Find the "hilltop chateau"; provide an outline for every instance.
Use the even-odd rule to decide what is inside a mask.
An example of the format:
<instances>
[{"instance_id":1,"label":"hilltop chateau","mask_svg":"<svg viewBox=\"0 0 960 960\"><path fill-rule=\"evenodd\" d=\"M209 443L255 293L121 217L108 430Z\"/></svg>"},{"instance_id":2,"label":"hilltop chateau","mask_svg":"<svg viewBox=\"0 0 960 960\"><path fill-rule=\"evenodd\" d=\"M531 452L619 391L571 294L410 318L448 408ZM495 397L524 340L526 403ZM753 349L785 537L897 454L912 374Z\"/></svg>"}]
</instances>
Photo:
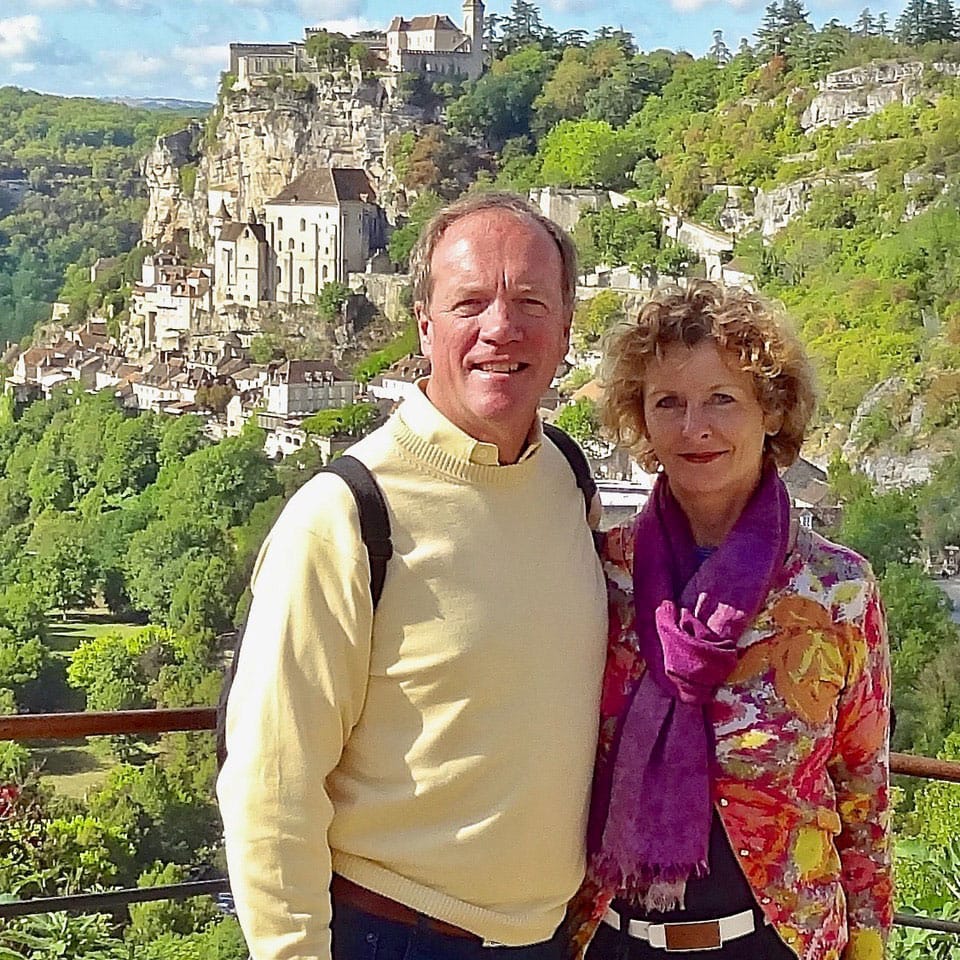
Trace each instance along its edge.
<instances>
[{"instance_id":1,"label":"hilltop chateau","mask_svg":"<svg viewBox=\"0 0 960 960\"><path fill-rule=\"evenodd\" d=\"M399 74L404 72L428 75L459 75L472 80L483 74L485 62L482 40L484 20L484 5L482 0L463 0L463 29L458 28L448 16L441 14L418 16L408 20L395 16L385 31L365 31L350 37L353 42L363 44L382 62L384 70ZM307 52L307 42L311 36L322 32L322 28L306 28L304 40L278 44L258 44L234 43L230 45L230 74L235 77L238 89L247 86L253 80L277 73L309 74L317 69Z\"/></svg>"}]
</instances>

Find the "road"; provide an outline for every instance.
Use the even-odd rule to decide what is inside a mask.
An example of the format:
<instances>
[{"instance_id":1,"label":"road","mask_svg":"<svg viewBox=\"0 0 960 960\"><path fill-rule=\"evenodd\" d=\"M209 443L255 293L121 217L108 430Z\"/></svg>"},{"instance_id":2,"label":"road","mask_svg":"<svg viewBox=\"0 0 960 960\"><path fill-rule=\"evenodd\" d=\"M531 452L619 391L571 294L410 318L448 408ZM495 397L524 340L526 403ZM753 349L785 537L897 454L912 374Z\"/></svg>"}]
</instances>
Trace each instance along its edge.
<instances>
[{"instance_id":1,"label":"road","mask_svg":"<svg viewBox=\"0 0 960 960\"><path fill-rule=\"evenodd\" d=\"M935 579L934 581L947 595L953 601L953 611L952 618L954 622L960 624L960 576L944 579Z\"/></svg>"}]
</instances>

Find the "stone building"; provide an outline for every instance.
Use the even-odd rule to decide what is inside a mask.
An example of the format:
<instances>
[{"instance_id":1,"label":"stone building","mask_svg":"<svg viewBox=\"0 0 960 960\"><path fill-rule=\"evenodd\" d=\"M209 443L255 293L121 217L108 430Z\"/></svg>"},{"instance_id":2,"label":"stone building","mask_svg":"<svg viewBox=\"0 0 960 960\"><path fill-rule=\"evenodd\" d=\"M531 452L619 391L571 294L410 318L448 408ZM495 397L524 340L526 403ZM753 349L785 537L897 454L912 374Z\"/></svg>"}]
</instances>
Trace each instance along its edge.
<instances>
[{"instance_id":1,"label":"stone building","mask_svg":"<svg viewBox=\"0 0 960 960\"><path fill-rule=\"evenodd\" d=\"M329 361L321 360L288 360L270 371L264 391L267 413L281 417L304 416L321 410L341 408L354 403L357 387L355 381Z\"/></svg>"},{"instance_id":2,"label":"stone building","mask_svg":"<svg viewBox=\"0 0 960 960\"><path fill-rule=\"evenodd\" d=\"M251 79L281 72L290 72L294 73L315 70L315 66L306 54L305 42L295 42L286 43L265 43L261 44L237 43L230 43L230 64L229 71L236 79L236 86L240 88L248 86Z\"/></svg>"},{"instance_id":3,"label":"stone building","mask_svg":"<svg viewBox=\"0 0 960 960\"><path fill-rule=\"evenodd\" d=\"M212 268L209 264L189 265L176 251L163 251L144 259L140 283L134 285L130 308L130 320L122 333L123 339L122 348L127 356L138 355L149 349L175 350L180 348L182 340L197 328L201 316L212 311Z\"/></svg>"},{"instance_id":4,"label":"stone building","mask_svg":"<svg viewBox=\"0 0 960 960\"><path fill-rule=\"evenodd\" d=\"M214 297L217 304L242 304L252 306L274 299L272 285L274 273L270 268L271 252L264 225L256 222L241 223L232 221L227 217L223 221L215 241L215 284Z\"/></svg>"},{"instance_id":5,"label":"stone building","mask_svg":"<svg viewBox=\"0 0 960 960\"><path fill-rule=\"evenodd\" d=\"M415 17L409 20L394 16L386 32L388 66L394 71L427 74L461 75L471 80L480 77L484 68L482 42L484 9L483 0L463 0L464 25L462 31L445 15L438 14Z\"/></svg>"},{"instance_id":6,"label":"stone building","mask_svg":"<svg viewBox=\"0 0 960 960\"><path fill-rule=\"evenodd\" d=\"M348 272L362 272L372 254L386 245L386 221L366 173L361 169L324 167L304 172L264 206L267 234L272 252L274 274L271 285L276 301L285 303L312 302L327 281L346 282Z\"/></svg>"}]
</instances>

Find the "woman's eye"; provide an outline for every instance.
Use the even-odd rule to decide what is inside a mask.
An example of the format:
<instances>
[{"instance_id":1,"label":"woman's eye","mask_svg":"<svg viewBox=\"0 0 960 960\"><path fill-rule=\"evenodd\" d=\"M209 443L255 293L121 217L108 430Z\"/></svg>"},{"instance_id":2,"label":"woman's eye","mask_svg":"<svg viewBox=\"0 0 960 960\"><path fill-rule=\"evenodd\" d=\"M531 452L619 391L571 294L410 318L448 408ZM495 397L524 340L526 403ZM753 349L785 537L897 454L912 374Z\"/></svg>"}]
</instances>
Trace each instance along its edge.
<instances>
[{"instance_id":1,"label":"woman's eye","mask_svg":"<svg viewBox=\"0 0 960 960\"><path fill-rule=\"evenodd\" d=\"M667 395L662 397L657 400L656 405L657 408L666 409L672 409L678 407L680 404L679 397Z\"/></svg>"},{"instance_id":2,"label":"woman's eye","mask_svg":"<svg viewBox=\"0 0 960 960\"><path fill-rule=\"evenodd\" d=\"M735 402L735 398L729 394L721 393L716 393L712 395L712 397L714 403L719 405L731 403Z\"/></svg>"}]
</instances>

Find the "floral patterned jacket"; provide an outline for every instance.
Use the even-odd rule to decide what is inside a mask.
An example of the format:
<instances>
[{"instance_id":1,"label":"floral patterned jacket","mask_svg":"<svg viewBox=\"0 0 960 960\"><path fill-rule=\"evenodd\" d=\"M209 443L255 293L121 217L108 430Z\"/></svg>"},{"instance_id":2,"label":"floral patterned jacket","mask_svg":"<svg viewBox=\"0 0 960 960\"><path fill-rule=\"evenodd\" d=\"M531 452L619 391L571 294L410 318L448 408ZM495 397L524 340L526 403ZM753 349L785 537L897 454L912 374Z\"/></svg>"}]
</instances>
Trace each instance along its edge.
<instances>
[{"instance_id":1,"label":"floral patterned jacket","mask_svg":"<svg viewBox=\"0 0 960 960\"><path fill-rule=\"evenodd\" d=\"M890 672L883 610L870 567L860 556L801 528L779 579L751 628L739 639L740 661L711 704L719 771L713 797L729 839L757 901L783 940L803 960L881 960L893 917L888 756ZM611 763L611 746L644 666L637 652L632 597L633 528L631 524L608 532L604 554L610 609L610 639L602 699L598 770ZM588 865L587 878L568 912L568 928L574 953L586 947L614 894L597 880Z\"/></svg>"}]
</instances>

